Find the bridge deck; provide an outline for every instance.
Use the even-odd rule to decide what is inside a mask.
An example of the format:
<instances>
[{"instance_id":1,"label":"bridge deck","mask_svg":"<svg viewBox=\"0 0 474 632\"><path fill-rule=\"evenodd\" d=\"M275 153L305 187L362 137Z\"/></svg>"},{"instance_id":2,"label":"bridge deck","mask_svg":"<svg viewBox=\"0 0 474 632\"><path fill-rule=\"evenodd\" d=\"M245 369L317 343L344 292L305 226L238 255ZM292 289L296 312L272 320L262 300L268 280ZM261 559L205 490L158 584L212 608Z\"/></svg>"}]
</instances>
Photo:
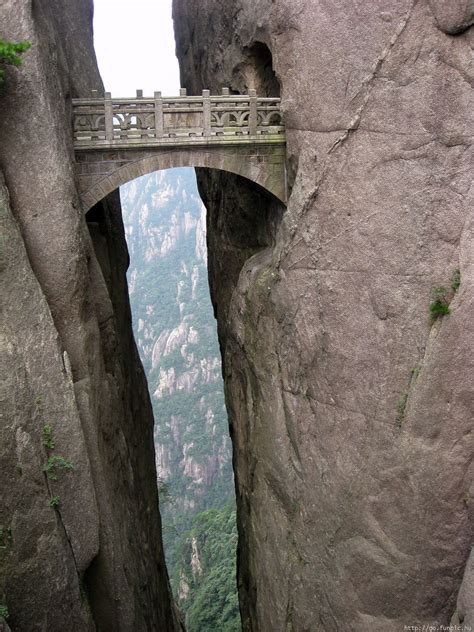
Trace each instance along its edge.
<instances>
[{"instance_id":1,"label":"bridge deck","mask_svg":"<svg viewBox=\"0 0 474 632\"><path fill-rule=\"evenodd\" d=\"M188 96L182 88L179 97L164 98L157 91L152 98L144 97L140 90L134 99L114 99L108 92L100 99L96 91L90 99L73 99L75 165L78 187L85 212L112 191L130 180L155 170L184 166L200 167L223 170L245 177L267 190L283 202L286 202L285 133L280 107L280 98L257 96L254 90L247 95L230 95L228 89L224 89L222 95L212 97L207 89L199 96Z\"/></svg>"},{"instance_id":2,"label":"bridge deck","mask_svg":"<svg viewBox=\"0 0 474 632\"><path fill-rule=\"evenodd\" d=\"M181 89L179 97L162 97L160 92L155 92L152 98L143 97L141 91L137 91L137 97L133 99L114 99L109 92L101 99L94 94L91 99L73 99L74 129L74 144L76 150L119 149L142 149L146 147L181 146L238 145L285 144L285 132L280 107L280 99L272 97L257 97L255 91L249 91L249 95L230 95L226 88L221 96L211 96L208 90L204 90L201 96L187 96L185 90Z\"/></svg>"}]
</instances>

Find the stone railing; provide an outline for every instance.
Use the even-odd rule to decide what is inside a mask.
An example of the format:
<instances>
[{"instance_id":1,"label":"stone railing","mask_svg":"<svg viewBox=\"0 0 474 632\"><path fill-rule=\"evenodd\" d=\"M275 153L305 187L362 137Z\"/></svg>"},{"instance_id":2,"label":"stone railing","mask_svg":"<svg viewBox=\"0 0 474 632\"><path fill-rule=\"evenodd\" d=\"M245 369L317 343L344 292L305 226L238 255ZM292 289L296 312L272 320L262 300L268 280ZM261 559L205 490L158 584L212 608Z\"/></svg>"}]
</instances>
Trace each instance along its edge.
<instances>
[{"instance_id":1,"label":"stone railing","mask_svg":"<svg viewBox=\"0 0 474 632\"><path fill-rule=\"evenodd\" d=\"M211 96L209 90L203 90L202 96L187 96L185 89L181 89L179 97L162 97L160 92L155 92L153 98L143 97L142 91L138 91L135 99L112 98L111 93L105 93L105 97L99 97L96 91L88 99L73 99L74 129L74 141L76 149L110 146L137 146L164 144L248 143L257 142L284 142L284 129L280 108L280 99L272 97L258 97L255 91L250 90L248 95L230 95L228 89L223 89L220 96Z\"/></svg>"}]
</instances>

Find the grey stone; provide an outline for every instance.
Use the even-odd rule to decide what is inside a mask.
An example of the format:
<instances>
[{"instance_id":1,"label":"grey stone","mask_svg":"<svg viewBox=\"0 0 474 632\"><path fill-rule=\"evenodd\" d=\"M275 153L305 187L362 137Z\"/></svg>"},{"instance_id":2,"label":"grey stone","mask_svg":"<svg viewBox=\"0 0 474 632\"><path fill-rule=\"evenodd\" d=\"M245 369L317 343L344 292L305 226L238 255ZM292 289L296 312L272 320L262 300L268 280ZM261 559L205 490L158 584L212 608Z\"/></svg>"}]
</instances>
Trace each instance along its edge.
<instances>
[{"instance_id":1,"label":"grey stone","mask_svg":"<svg viewBox=\"0 0 474 632\"><path fill-rule=\"evenodd\" d=\"M0 561L0 595L10 612L9 624L15 632L86 632L95 630L173 632L180 628L171 598L162 550L153 444L153 420L146 383L131 332L130 313L125 275L128 259L117 194L107 199L85 219L75 185L71 96L89 95L92 88L103 94L92 45L92 3L88 0L5 0L0 7L0 31L3 39L15 41L27 39L33 44L20 68L9 68L0 101L0 161L6 182L0 185L1 258L1 361L0 523L5 544ZM56 453L71 461L73 469L62 472L57 481L47 479L43 470L48 454L41 439L44 425L52 426ZM56 510L49 505L52 495L61 497Z\"/></svg>"},{"instance_id":2,"label":"grey stone","mask_svg":"<svg viewBox=\"0 0 474 632\"><path fill-rule=\"evenodd\" d=\"M181 166L204 166L242 175L270 192L282 201L286 202L285 140L284 127L281 120L280 99L258 98L254 89L249 89L249 95L232 96L228 94L211 97L209 90L202 90L202 97L187 97L185 89L181 89L181 97L162 99L160 93L156 91L154 99L143 99L141 93L127 103L122 100L115 104L107 92L104 99L73 99L74 137L77 182L85 211L119 186L134 178L157 170ZM168 124L164 127L164 104ZM119 123L128 117L133 122ZM131 116L138 110L142 116Z\"/></svg>"},{"instance_id":3,"label":"grey stone","mask_svg":"<svg viewBox=\"0 0 474 632\"><path fill-rule=\"evenodd\" d=\"M192 91L226 85L241 93L251 88L281 94L287 137L287 169L291 194L281 222L275 212L272 233L271 205L236 178L199 171L200 186L208 209L210 282L225 362L226 395L234 444L238 505L240 594L245 631L400 631L406 625L449 625L472 542L473 369L472 168L473 97L471 56L472 28L452 37L441 30L460 30L441 23L467 24L460 3L399 0L358 3L281 0L208 1L198 14L186 0L173 0L181 78ZM462 283L451 304L451 314L429 325L430 288L450 284L451 274L460 267Z\"/></svg>"},{"instance_id":4,"label":"grey stone","mask_svg":"<svg viewBox=\"0 0 474 632\"><path fill-rule=\"evenodd\" d=\"M286 200L285 147L280 142L276 145L262 143L252 148L245 144L233 146L220 145L208 146L204 143L197 142L192 145L186 144L175 146L171 143L168 148L164 143L155 147L135 148L121 152L117 159L104 162L104 152L99 150L88 152L80 150L76 151L76 157L85 154L89 157L87 161L76 161L76 176L83 209L86 213L91 207L120 186L140 176L162 169L187 166L206 167L237 174L253 182L269 192L281 201Z\"/></svg>"},{"instance_id":5,"label":"grey stone","mask_svg":"<svg viewBox=\"0 0 474 632\"><path fill-rule=\"evenodd\" d=\"M474 601L473 597L474 593L474 556L472 550L465 568L464 576L458 596L456 611L451 622L451 626L460 626L459 629L462 632L470 632L474 626Z\"/></svg>"},{"instance_id":6,"label":"grey stone","mask_svg":"<svg viewBox=\"0 0 474 632\"><path fill-rule=\"evenodd\" d=\"M430 5L434 14L437 23L440 29L447 34L454 35L464 32L468 28L474 23L474 4L473 0L452 0L448 2L445 0L430 0Z\"/></svg>"}]
</instances>

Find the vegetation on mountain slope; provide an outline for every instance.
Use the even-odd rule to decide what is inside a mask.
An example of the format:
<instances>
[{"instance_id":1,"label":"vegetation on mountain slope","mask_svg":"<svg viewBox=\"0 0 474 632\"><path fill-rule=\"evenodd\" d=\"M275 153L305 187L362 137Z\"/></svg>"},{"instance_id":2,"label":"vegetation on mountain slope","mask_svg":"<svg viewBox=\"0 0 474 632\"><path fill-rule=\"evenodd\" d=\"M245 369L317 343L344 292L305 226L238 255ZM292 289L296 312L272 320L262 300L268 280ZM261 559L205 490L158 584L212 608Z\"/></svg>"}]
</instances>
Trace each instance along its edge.
<instances>
[{"instance_id":1,"label":"vegetation on mountain slope","mask_svg":"<svg viewBox=\"0 0 474 632\"><path fill-rule=\"evenodd\" d=\"M129 282L135 335L147 376L155 417L155 439L165 551L172 585L180 607L185 615L189 632L232 632L240 629L235 576L235 549L236 535L230 439L224 402L220 358L207 278L205 230L205 213L197 192L194 172L188 168L154 173L137 180L122 188L124 220L131 260ZM202 572L194 572L189 554L193 547L202 564Z\"/></svg>"}]
</instances>

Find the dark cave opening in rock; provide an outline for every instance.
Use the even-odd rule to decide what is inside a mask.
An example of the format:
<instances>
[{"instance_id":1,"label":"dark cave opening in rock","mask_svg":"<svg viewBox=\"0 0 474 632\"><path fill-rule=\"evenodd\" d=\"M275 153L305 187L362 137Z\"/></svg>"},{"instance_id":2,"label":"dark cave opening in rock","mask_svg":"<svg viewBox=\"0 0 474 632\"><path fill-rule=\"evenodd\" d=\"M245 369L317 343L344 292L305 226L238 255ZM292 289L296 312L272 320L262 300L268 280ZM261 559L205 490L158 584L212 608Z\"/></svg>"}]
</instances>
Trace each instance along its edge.
<instances>
[{"instance_id":1,"label":"dark cave opening in rock","mask_svg":"<svg viewBox=\"0 0 474 632\"><path fill-rule=\"evenodd\" d=\"M246 59L237 66L234 72L233 83L238 85L241 92L245 93L250 89L255 89L258 95L264 97L280 97L281 90L279 81L274 70L272 53L267 45L262 42L256 42L244 50Z\"/></svg>"}]
</instances>

